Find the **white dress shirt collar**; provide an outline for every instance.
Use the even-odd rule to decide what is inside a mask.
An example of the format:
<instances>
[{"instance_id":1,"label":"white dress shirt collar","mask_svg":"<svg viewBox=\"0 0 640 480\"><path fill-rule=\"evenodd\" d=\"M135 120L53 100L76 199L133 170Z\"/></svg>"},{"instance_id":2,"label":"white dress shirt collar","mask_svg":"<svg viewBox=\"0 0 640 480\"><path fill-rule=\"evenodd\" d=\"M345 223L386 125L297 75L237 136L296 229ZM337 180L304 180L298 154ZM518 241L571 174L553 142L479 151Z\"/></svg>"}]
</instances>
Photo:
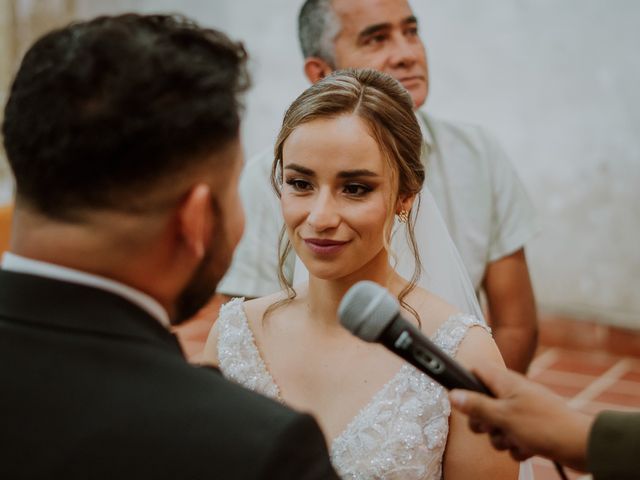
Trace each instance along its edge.
<instances>
[{"instance_id":1,"label":"white dress shirt collar","mask_svg":"<svg viewBox=\"0 0 640 480\"><path fill-rule=\"evenodd\" d=\"M23 273L93 287L113 293L120 296L137 305L159 321L164 327L169 328L170 324L169 317L165 309L153 298L142 292L119 282L96 275L46 262L31 259L9 252L5 252L0 263L1 269L18 273Z\"/></svg>"}]
</instances>

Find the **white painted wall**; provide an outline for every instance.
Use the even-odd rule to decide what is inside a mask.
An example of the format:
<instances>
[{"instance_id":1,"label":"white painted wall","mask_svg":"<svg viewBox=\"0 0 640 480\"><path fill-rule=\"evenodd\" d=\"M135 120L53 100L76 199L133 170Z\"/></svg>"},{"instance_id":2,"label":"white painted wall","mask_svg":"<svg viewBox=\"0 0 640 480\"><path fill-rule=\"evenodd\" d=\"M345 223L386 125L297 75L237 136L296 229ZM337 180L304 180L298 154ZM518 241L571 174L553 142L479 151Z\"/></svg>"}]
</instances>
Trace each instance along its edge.
<instances>
[{"instance_id":1,"label":"white painted wall","mask_svg":"<svg viewBox=\"0 0 640 480\"><path fill-rule=\"evenodd\" d=\"M535 0L425 0L413 2L428 50L432 87L426 109L445 118L475 122L490 128L503 142L539 210L542 232L528 247L530 265L539 303L548 310L600 318L604 322L640 327L640 192L640 54L640 2L629 0ZM242 39L251 55L255 86L247 98L247 113L243 133L247 153L251 155L271 144L286 106L306 87L295 29L300 0L115 0L108 2L76 0L79 17L130 10L145 12L171 11L184 13L205 25L223 29L236 39Z\"/></svg>"}]
</instances>

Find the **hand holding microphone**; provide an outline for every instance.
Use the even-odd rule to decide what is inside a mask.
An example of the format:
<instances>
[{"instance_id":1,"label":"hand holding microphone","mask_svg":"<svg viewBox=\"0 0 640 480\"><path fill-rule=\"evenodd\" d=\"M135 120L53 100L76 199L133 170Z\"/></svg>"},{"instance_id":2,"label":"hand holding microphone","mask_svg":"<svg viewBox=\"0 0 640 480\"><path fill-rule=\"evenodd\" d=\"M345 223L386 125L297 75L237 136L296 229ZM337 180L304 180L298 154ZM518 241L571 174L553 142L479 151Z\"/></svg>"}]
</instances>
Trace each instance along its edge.
<instances>
[{"instance_id":1,"label":"hand holding microphone","mask_svg":"<svg viewBox=\"0 0 640 480\"><path fill-rule=\"evenodd\" d=\"M515 458L521 460L537 454L560 460L575 468L584 469L584 457L580 457L580 453L585 454L584 439L590 423L585 423L584 418L571 417L571 429L563 432L558 432L559 446L565 441L571 441L575 432L578 440L570 448L570 453L555 456L551 441L545 449L545 441L553 436L556 426L545 418L546 407L540 408L528 403L546 399L544 391L528 399L526 395L514 407L511 420L500 417L501 405L510 399L495 398L494 391L500 398L511 390L502 388L506 380L532 383L512 372L487 367L483 372L482 380L491 380L489 387L439 348L411 323L402 317L399 302L385 289L372 281L360 281L350 288L341 301L338 312L341 324L354 335L365 341L380 343L449 390L460 389L452 392L451 399L453 406L470 416L470 428L478 433L489 433L494 447L501 450L509 449ZM567 408L558 404L559 400L552 399L545 403L554 406L559 419ZM561 466L553 462L561 478L567 478ZM540 442L537 433L544 430L547 434ZM536 413L524 423L528 411ZM517 438L526 438L523 444ZM518 410L524 417L518 417ZM464 392L465 390L479 393ZM502 380L497 379L502 374ZM535 443L525 443L530 440Z\"/></svg>"},{"instance_id":2,"label":"hand holding microphone","mask_svg":"<svg viewBox=\"0 0 640 480\"><path fill-rule=\"evenodd\" d=\"M475 369L482 380L495 394L496 399L461 390L454 390L450 395L452 406L469 416L469 427L477 433L489 433L493 446L499 450L509 450L514 459L523 460L535 455L557 460L566 465L577 470L585 471L588 438L593 418L567 407L564 400L541 386L527 379L518 373L500 369L492 365L482 365Z\"/></svg>"}]
</instances>

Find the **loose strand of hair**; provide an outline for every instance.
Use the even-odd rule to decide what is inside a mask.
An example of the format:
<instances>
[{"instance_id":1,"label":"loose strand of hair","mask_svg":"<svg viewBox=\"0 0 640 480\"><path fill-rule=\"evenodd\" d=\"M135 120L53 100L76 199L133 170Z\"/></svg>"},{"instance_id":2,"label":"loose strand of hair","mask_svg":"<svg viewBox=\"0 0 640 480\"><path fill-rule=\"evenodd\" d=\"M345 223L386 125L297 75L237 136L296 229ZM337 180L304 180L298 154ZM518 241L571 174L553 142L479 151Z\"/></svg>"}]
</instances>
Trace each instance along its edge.
<instances>
[{"instance_id":1,"label":"loose strand of hair","mask_svg":"<svg viewBox=\"0 0 640 480\"><path fill-rule=\"evenodd\" d=\"M287 297L279 300L268 306L262 317L262 322L264 323L269 315L277 309L286 305L296 298L297 294L292 284L286 277L284 273L284 264L288 256L292 250L292 245L288 238L285 239L286 235L286 226L283 225L278 238L278 277L280 285L287 293Z\"/></svg>"},{"instance_id":2,"label":"loose strand of hair","mask_svg":"<svg viewBox=\"0 0 640 480\"><path fill-rule=\"evenodd\" d=\"M420 317L416 310L403 300L415 289L422 273L422 264L418 248L414 230L415 219L420 206L420 196L418 195L414 203L414 208L406 225L408 232L410 249L414 257L415 263L413 274L409 282L401 291L398 296L398 300L402 306L410 312L416 319L420 327L422 326Z\"/></svg>"}]
</instances>

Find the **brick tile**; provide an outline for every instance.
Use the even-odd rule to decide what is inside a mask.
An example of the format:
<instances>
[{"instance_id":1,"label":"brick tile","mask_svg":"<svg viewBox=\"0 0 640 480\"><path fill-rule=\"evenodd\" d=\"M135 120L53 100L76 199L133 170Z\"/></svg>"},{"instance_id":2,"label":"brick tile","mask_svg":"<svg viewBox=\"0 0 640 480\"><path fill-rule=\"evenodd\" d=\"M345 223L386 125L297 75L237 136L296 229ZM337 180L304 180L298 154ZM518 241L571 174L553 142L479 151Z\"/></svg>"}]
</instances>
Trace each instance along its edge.
<instances>
[{"instance_id":1,"label":"brick tile","mask_svg":"<svg viewBox=\"0 0 640 480\"><path fill-rule=\"evenodd\" d=\"M584 389L581 387L562 385L551 383L538 382L558 395L564 398L569 399L574 397Z\"/></svg>"},{"instance_id":2,"label":"brick tile","mask_svg":"<svg viewBox=\"0 0 640 480\"><path fill-rule=\"evenodd\" d=\"M547 315L541 317L539 322L540 344L550 346L555 346L580 350L590 350L600 348L604 346L608 332L605 326L592 322L575 320L576 319L554 315Z\"/></svg>"},{"instance_id":3,"label":"brick tile","mask_svg":"<svg viewBox=\"0 0 640 480\"><path fill-rule=\"evenodd\" d=\"M608 403L620 406L627 406L631 407L640 408L640 394L631 394L612 391L609 390L602 393L595 398L594 397L594 401Z\"/></svg>"},{"instance_id":4,"label":"brick tile","mask_svg":"<svg viewBox=\"0 0 640 480\"><path fill-rule=\"evenodd\" d=\"M640 371L629 371L625 373L625 374L621 376L621 380L624 380L632 382L636 382L640 383Z\"/></svg>"},{"instance_id":5,"label":"brick tile","mask_svg":"<svg viewBox=\"0 0 640 480\"><path fill-rule=\"evenodd\" d=\"M631 381L624 379L622 379L615 382L608 388L604 391L618 393L635 396L640 396L640 381Z\"/></svg>"},{"instance_id":6,"label":"brick tile","mask_svg":"<svg viewBox=\"0 0 640 480\"><path fill-rule=\"evenodd\" d=\"M637 411L637 407L618 405L609 403L597 402L591 401L579 409L582 412L587 414L594 415L606 410L631 411Z\"/></svg>"},{"instance_id":7,"label":"brick tile","mask_svg":"<svg viewBox=\"0 0 640 480\"><path fill-rule=\"evenodd\" d=\"M609 334L607 340L607 349L618 354L627 356L640 357L640 330L636 330L611 327L609 330Z\"/></svg>"},{"instance_id":8,"label":"brick tile","mask_svg":"<svg viewBox=\"0 0 640 480\"><path fill-rule=\"evenodd\" d=\"M555 385L571 387L581 390L585 388L595 380L598 376L579 374L554 370L544 370L531 375L530 378L539 383L546 385Z\"/></svg>"},{"instance_id":9,"label":"brick tile","mask_svg":"<svg viewBox=\"0 0 640 480\"><path fill-rule=\"evenodd\" d=\"M613 354L640 358L640 328L633 329L608 326L595 319L579 319L558 315L542 315L539 320L539 329L540 333L539 344L546 346L567 348L575 350L590 351L596 350L607 351Z\"/></svg>"},{"instance_id":10,"label":"brick tile","mask_svg":"<svg viewBox=\"0 0 640 480\"><path fill-rule=\"evenodd\" d=\"M567 372L577 373L585 375L597 376L603 374L617 362L620 358L608 354L599 352L593 353L566 350L562 350L559 354L558 359L549 366L549 370L555 370Z\"/></svg>"},{"instance_id":11,"label":"brick tile","mask_svg":"<svg viewBox=\"0 0 640 480\"><path fill-rule=\"evenodd\" d=\"M548 366L556 360L558 352L558 348L554 347L550 348L542 348L538 347L536 354L529 368L528 374L532 375L540 371L545 370L549 367Z\"/></svg>"}]
</instances>

